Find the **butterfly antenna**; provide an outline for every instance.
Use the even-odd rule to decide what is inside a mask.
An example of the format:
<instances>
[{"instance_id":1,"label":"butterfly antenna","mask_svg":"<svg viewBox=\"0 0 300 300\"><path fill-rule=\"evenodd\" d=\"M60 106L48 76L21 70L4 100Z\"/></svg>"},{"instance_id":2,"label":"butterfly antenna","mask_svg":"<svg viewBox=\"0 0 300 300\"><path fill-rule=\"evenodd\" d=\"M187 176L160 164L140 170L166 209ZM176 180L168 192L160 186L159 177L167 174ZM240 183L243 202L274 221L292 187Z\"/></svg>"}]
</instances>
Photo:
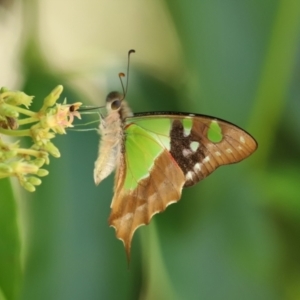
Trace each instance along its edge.
<instances>
[{"instance_id":1,"label":"butterfly antenna","mask_svg":"<svg viewBox=\"0 0 300 300\"><path fill-rule=\"evenodd\" d=\"M118 74L121 84L123 93L123 96L121 100L124 100L126 93L123 82L122 77L125 77L125 74L121 72L121 73Z\"/></svg>"},{"instance_id":2,"label":"butterfly antenna","mask_svg":"<svg viewBox=\"0 0 300 300\"><path fill-rule=\"evenodd\" d=\"M123 98L120 100L124 100L124 99L126 96L128 90L129 74L130 60L130 56L131 54L137 52L133 49L132 49L128 51L128 55L127 70L127 76L126 83L125 87L122 78L123 77L125 77L125 74L121 72L120 74L119 72L119 77L121 84L123 92ZM105 108L105 106L82 106L77 110L80 112ZM74 109L71 105L70 110L71 111L75 110Z\"/></svg>"},{"instance_id":3,"label":"butterfly antenna","mask_svg":"<svg viewBox=\"0 0 300 300\"><path fill-rule=\"evenodd\" d=\"M137 52L133 49L132 49L128 51L128 55L127 68L127 76L125 88L123 82L122 77L125 77L125 74L123 73L119 73L119 76L123 92L123 97L122 101L125 98L128 90L129 74L130 60L130 56L131 54Z\"/></svg>"}]
</instances>

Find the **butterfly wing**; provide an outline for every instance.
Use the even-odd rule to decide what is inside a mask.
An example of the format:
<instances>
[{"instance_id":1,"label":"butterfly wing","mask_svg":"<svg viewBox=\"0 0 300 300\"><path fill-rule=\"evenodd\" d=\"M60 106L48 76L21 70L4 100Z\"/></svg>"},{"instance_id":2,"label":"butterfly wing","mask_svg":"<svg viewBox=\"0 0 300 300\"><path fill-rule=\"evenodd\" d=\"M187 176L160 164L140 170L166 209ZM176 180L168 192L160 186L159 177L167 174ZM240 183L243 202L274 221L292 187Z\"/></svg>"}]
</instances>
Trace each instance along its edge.
<instances>
[{"instance_id":1,"label":"butterfly wing","mask_svg":"<svg viewBox=\"0 0 300 300\"><path fill-rule=\"evenodd\" d=\"M247 132L228 122L208 116L190 114L167 113L137 114L133 117L127 118L124 131L124 146L116 173L115 192L111 206L110 225L115 228L117 237L123 241L129 258L131 242L134 232L138 227L149 223L153 215L164 210L169 204L179 201L183 187L191 186L203 179L220 166L241 161L255 151L257 147L257 143Z\"/></svg>"}]
</instances>

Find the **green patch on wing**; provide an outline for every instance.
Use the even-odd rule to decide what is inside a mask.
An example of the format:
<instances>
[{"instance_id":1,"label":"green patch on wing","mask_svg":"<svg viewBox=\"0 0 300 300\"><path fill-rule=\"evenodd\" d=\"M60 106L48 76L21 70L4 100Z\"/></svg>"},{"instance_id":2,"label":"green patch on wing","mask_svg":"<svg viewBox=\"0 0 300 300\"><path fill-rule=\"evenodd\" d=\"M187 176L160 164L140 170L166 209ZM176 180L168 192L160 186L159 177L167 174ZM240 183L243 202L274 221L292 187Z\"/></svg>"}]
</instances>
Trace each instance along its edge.
<instances>
[{"instance_id":1,"label":"green patch on wing","mask_svg":"<svg viewBox=\"0 0 300 300\"><path fill-rule=\"evenodd\" d=\"M216 120L212 120L214 121L211 121L209 128L207 132L207 136L210 141L214 143L220 143L223 137L222 132L222 130L220 126Z\"/></svg>"},{"instance_id":2,"label":"green patch on wing","mask_svg":"<svg viewBox=\"0 0 300 300\"><path fill-rule=\"evenodd\" d=\"M163 152L165 148L164 143L161 139L161 137L154 133L143 128L136 124L132 123L126 127L125 132L126 137L125 142L126 173L124 188L128 190L134 190L137 186L139 181L148 176L150 171L154 164L155 159ZM167 143L170 144L170 138Z\"/></svg>"},{"instance_id":3,"label":"green patch on wing","mask_svg":"<svg viewBox=\"0 0 300 300\"><path fill-rule=\"evenodd\" d=\"M150 117L141 117L127 118L127 124L129 124L133 123L144 129L150 135L152 134L153 138L158 140L167 150L170 150L170 135L171 125L173 121L173 119L169 118L161 118L158 116L154 116Z\"/></svg>"},{"instance_id":4,"label":"green patch on wing","mask_svg":"<svg viewBox=\"0 0 300 300\"><path fill-rule=\"evenodd\" d=\"M183 119L182 118L182 123L184 128L184 132L185 136L191 135L190 134L192 129L193 123L193 119L188 117L187 117Z\"/></svg>"}]
</instances>

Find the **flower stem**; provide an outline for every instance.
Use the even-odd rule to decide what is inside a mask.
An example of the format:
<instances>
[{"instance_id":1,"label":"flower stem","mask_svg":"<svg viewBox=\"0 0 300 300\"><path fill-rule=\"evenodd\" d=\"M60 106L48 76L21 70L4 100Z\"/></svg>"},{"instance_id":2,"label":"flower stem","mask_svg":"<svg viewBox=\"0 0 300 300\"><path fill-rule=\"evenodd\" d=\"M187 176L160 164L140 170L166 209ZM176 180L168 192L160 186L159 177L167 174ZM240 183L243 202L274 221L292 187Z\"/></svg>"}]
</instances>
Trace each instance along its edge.
<instances>
[{"instance_id":1,"label":"flower stem","mask_svg":"<svg viewBox=\"0 0 300 300\"><path fill-rule=\"evenodd\" d=\"M35 157L40 157L41 155L41 153L39 151L31 149L26 149L20 148L16 150L18 154L34 156Z\"/></svg>"},{"instance_id":2,"label":"flower stem","mask_svg":"<svg viewBox=\"0 0 300 300\"><path fill-rule=\"evenodd\" d=\"M30 118L25 118L18 121L18 123L19 125L23 125L31 123L37 122L40 120L36 117L28 117Z\"/></svg>"},{"instance_id":3,"label":"flower stem","mask_svg":"<svg viewBox=\"0 0 300 300\"><path fill-rule=\"evenodd\" d=\"M12 130L0 128L0 133L10 136L30 136L31 134L30 129L18 130Z\"/></svg>"},{"instance_id":4,"label":"flower stem","mask_svg":"<svg viewBox=\"0 0 300 300\"><path fill-rule=\"evenodd\" d=\"M10 107L14 110L25 115L27 115L31 117L36 117L37 115L37 113L32 111L30 111L30 110L15 106L9 104L5 104Z\"/></svg>"}]
</instances>

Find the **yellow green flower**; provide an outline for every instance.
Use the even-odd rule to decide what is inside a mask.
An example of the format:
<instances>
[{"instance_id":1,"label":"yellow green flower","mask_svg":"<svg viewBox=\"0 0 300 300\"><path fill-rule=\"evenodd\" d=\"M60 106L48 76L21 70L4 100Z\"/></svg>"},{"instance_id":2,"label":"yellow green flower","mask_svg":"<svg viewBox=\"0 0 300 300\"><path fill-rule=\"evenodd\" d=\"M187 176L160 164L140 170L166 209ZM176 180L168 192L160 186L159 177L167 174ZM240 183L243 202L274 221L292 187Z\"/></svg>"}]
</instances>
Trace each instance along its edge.
<instances>
[{"instance_id":1,"label":"yellow green flower","mask_svg":"<svg viewBox=\"0 0 300 300\"><path fill-rule=\"evenodd\" d=\"M56 102L59 98L63 88L60 84L44 100L43 105L39 111L35 112L29 109L34 96L29 96L22 92L16 91L10 91L6 88L0 88L0 178L11 177L16 177L24 188L31 192L35 191L35 186L41 185L41 177L48 175L48 171L42 168L45 164L49 164L49 154L55 157L60 157L60 153L57 147L50 141L58 134L66 134L66 128L73 127L74 117L81 118L78 110L81 105L79 102L69 105L65 101L61 104ZM12 142L4 141L3 136L18 137L29 136L32 140L32 145L28 148L20 148L20 140ZM21 128L26 125L25 129Z\"/></svg>"}]
</instances>

